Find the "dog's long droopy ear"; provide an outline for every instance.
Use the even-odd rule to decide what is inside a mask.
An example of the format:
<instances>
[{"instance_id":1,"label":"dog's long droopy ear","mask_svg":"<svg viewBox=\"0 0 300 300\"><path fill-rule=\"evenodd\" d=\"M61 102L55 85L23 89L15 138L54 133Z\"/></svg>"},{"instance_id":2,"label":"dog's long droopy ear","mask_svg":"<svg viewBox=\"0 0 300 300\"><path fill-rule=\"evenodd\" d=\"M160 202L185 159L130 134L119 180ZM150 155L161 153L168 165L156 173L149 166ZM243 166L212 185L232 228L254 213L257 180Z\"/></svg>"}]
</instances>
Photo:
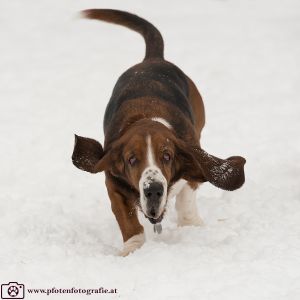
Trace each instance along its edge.
<instances>
[{"instance_id":1,"label":"dog's long droopy ear","mask_svg":"<svg viewBox=\"0 0 300 300\"><path fill-rule=\"evenodd\" d=\"M75 135L75 143L73 152L72 157L72 161L75 166L80 169L92 173L97 173L102 171L106 168L107 155L104 155L103 149L100 143L93 139L82 137Z\"/></svg>"},{"instance_id":2,"label":"dog's long droopy ear","mask_svg":"<svg viewBox=\"0 0 300 300\"><path fill-rule=\"evenodd\" d=\"M228 158L224 160L209 154L200 148L193 148L193 152L195 153L197 160L204 176L208 181L217 187L226 190L231 191L240 188L243 184L245 180L244 167L246 161L243 157L237 156L233 156Z\"/></svg>"},{"instance_id":3,"label":"dog's long droopy ear","mask_svg":"<svg viewBox=\"0 0 300 300\"><path fill-rule=\"evenodd\" d=\"M176 148L176 157L177 159L175 160L176 166L175 168L182 178L188 181L202 182L206 182L207 180L204 175L200 167L199 168L199 163L197 159L197 156L193 153L192 148L182 141L178 139L177 138L175 142Z\"/></svg>"}]
</instances>

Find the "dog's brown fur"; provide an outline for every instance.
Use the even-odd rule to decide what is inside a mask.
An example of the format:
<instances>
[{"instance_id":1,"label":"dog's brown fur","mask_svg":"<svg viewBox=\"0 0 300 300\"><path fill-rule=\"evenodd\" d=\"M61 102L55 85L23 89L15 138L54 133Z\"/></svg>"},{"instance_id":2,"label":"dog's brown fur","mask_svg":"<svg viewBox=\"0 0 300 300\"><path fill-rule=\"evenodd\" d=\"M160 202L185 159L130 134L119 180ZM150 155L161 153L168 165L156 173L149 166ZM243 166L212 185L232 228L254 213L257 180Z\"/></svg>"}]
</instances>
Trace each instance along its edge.
<instances>
[{"instance_id":1,"label":"dog's brown fur","mask_svg":"<svg viewBox=\"0 0 300 300\"><path fill-rule=\"evenodd\" d=\"M206 153L201 149L199 140L205 121L204 107L201 96L193 82L179 68L163 59L163 40L158 30L150 23L134 15L124 12L112 10L93 9L84 11L84 17L101 20L126 26L142 34L146 43L146 54L143 62L134 66L125 72L118 80L106 110L104 121L105 142L103 151L101 144L94 140L76 136L76 141L72 158L74 165L83 170L93 173L105 171L107 188L112 208L120 227L124 242L134 236L143 232L143 228L139 222L136 209L139 205L139 189L138 182L146 163L146 136L150 135L152 139L152 144L158 166L167 180L169 189L181 178L185 179L193 188L197 188L198 183L208 181L220 188L228 190L233 190L240 187L244 181L244 175L243 166L246 160L237 156L222 160ZM169 128L151 118L162 118L170 124ZM166 153L170 160L164 159Z\"/></svg>"}]
</instances>

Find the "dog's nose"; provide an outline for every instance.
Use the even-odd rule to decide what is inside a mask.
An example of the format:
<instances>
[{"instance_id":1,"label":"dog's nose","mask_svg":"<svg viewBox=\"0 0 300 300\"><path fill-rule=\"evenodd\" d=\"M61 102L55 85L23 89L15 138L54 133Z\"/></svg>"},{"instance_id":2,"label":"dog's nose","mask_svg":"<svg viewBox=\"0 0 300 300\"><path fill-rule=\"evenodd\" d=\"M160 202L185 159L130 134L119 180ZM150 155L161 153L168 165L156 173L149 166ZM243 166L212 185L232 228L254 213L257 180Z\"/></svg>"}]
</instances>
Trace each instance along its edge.
<instances>
[{"instance_id":1,"label":"dog's nose","mask_svg":"<svg viewBox=\"0 0 300 300\"><path fill-rule=\"evenodd\" d=\"M148 213L151 218L155 218L157 213L156 209L153 207L151 207L149 211L148 212Z\"/></svg>"},{"instance_id":2,"label":"dog's nose","mask_svg":"<svg viewBox=\"0 0 300 300\"><path fill-rule=\"evenodd\" d=\"M147 200L151 201L153 204L159 200L162 197L163 193L163 186L161 183L157 182L153 182L146 188L144 188L144 194Z\"/></svg>"},{"instance_id":3,"label":"dog's nose","mask_svg":"<svg viewBox=\"0 0 300 300\"><path fill-rule=\"evenodd\" d=\"M152 182L145 188L144 189L144 195L147 200L147 214L149 218L155 219L158 217L159 209L161 201L162 195L163 197L164 189L162 183L158 182Z\"/></svg>"}]
</instances>

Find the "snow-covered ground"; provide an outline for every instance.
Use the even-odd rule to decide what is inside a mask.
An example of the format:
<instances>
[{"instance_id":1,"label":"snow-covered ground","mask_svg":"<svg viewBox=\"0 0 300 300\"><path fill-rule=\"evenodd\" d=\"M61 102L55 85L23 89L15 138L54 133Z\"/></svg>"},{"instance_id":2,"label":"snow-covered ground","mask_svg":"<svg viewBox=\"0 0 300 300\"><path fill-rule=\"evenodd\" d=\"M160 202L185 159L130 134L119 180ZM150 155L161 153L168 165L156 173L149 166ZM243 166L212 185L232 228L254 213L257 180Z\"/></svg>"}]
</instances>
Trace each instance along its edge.
<instances>
[{"instance_id":1,"label":"snow-covered ground","mask_svg":"<svg viewBox=\"0 0 300 300\"><path fill-rule=\"evenodd\" d=\"M25 284L26 288L117 288L117 295L89 296L94 299L182 299L225 300L300 299L300 141L299 136L300 96L300 2L296 0L244 0L162 1L114 0L92 1L66 0L62 1L4 0L0 2L0 168L0 283L15 281ZM111 210L102 175L91 175L80 171L71 164L74 133L95 138L103 142L102 121L104 110L117 77L127 68L144 58L144 45L142 39L135 33L117 26L79 19L76 14L79 10L94 7L118 8L136 13L152 21L161 31L165 39L167 59L177 64L194 80L202 93L206 105L207 121L201 144L207 151L222 157L238 154L246 157L246 183L239 191L225 192L205 183L198 193L198 209L206 225L202 228L177 228L174 201L170 205L161 236L155 235L149 222L142 217L148 240L142 248L126 258L115 256L122 245L121 235ZM56 295L49 297L60 299L85 299L86 295ZM44 299L45 295L28 295L24 298Z\"/></svg>"}]
</instances>

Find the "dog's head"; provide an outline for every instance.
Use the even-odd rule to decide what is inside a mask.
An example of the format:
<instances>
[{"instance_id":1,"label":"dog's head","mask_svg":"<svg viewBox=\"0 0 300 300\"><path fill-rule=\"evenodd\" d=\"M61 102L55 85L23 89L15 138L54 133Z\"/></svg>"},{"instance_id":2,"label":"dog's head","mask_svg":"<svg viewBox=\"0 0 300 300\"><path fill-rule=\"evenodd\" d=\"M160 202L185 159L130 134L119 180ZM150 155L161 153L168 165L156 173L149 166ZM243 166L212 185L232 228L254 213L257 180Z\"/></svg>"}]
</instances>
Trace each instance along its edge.
<instances>
[{"instance_id":1,"label":"dog's head","mask_svg":"<svg viewBox=\"0 0 300 300\"><path fill-rule=\"evenodd\" d=\"M244 169L245 159L239 156L231 157L225 160L218 158L207 153L198 146L185 144L185 142L177 138L171 129L161 123L142 120L129 128L122 136L122 137L110 145L108 149L104 152L101 144L92 139L75 136L75 145L72 159L75 166L82 170L92 173L97 173L103 171L108 171L114 176L120 178L139 193L140 197L139 202L142 210L146 217L153 223L160 222L163 216L170 189L175 182L181 178L194 182L203 182L208 181L220 188L227 190L234 190L240 187L244 182Z\"/></svg>"}]
</instances>

